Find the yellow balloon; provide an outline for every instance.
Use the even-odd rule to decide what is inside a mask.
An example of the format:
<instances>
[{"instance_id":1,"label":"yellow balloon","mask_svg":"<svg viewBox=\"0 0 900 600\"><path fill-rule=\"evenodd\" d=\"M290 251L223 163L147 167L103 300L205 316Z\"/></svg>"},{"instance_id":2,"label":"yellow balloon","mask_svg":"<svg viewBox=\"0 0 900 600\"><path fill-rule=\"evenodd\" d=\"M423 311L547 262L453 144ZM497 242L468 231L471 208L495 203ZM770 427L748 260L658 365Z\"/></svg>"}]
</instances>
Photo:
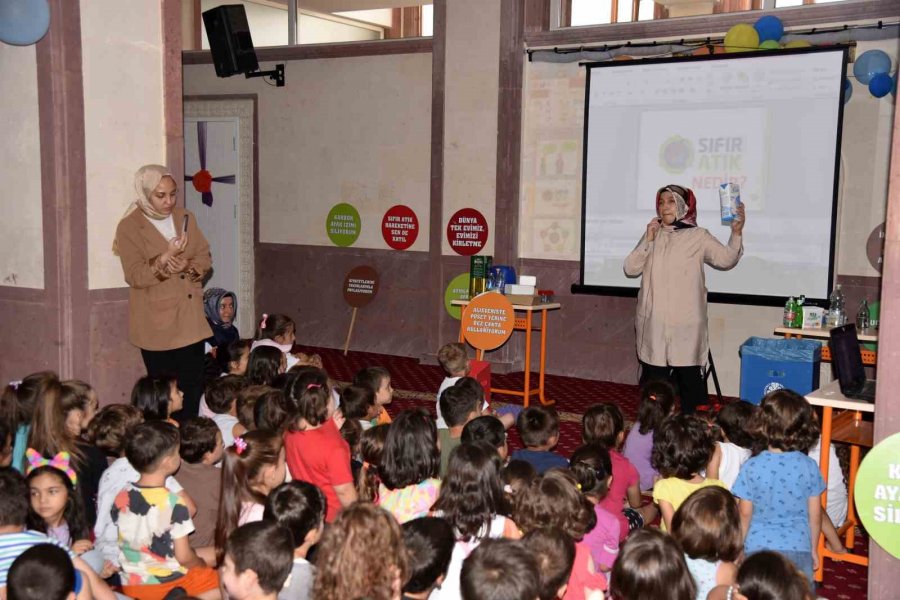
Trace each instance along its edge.
<instances>
[{"instance_id":1,"label":"yellow balloon","mask_svg":"<svg viewBox=\"0 0 900 600\"><path fill-rule=\"evenodd\" d=\"M767 40L759 44L759 48L765 50L776 50L781 48L779 42L775 40Z\"/></svg>"},{"instance_id":2,"label":"yellow balloon","mask_svg":"<svg viewBox=\"0 0 900 600\"><path fill-rule=\"evenodd\" d=\"M733 26L727 33L724 40L725 48L727 52L741 52L755 50L759 47L759 34L752 25L742 23Z\"/></svg>"},{"instance_id":3,"label":"yellow balloon","mask_svg":"<svg viewBox=\"0 0 900 600\"><path fill-rule=\"evenodd\" d=\"M788 49L797 48L805 48L813 46L811 43L805 40L794 40L785 44L784 48Z\"/></svg>"}]
</instances>

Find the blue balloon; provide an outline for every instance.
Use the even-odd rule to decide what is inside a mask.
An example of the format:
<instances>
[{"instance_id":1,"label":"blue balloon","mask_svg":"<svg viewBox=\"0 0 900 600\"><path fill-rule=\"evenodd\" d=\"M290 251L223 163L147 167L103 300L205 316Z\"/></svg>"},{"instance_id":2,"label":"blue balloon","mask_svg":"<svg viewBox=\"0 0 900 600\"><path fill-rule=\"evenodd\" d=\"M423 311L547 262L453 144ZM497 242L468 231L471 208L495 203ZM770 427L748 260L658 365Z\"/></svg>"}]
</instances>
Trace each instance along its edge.
<instances>
[{"instance_id":1,"label":"blue balloon","mask_svg":"<svg viewBox=\"0 0 900 600\"><path fill-rule=\"evenodd\" d=\"M3 0L0 4L0 41L13 45L25 46L33 44L40 40L48 31L50 22L50 10L47 0Z\"/></svg>"},{"instance_id":2,"label":"blue balloon","mask_svg":"<svg viewBox=\"0 0 900 600\"><path fill-rule=\"evenodd\" d=\"M844 103L846 104L850 99L852 95L853 91L852 84L849 79L845 78L843 85Z\"/></svg>"},{"instance_id":3,"label":"blue balloon","mask_svg":"<svg viewBox=\"0 0 900 600\"><path fill-rule=\"evenodd\" d=\"M854 63L853 70L854 75L861 84L868 85L873 77L878 74L886 74L890 72L891 66L891 59L886 53L880 50L868 50L857 57Z\"/></svg>"},{"instance_id":4,"label":"blue balloon","mask_svg":"<svg viewBox=\"0 0 900 600\"><path fill-rule=\"evenodd\" d=\"M760 42L771 40L779 41L784 33L784 27L782 22L777 16L768 15L762 17L755 22L754 27L758 33Z\"/></svg>"},{"instance_id":5,"label":"blue balloon","mask_svg":"<svg viewBox=\"0 0 900 600\"><path fill-rule=\"evenodd\" d=\"M868 85L870 93L875 97L880 98L885 96L890 92L894 82L892 78L887 73L878 73L872 77Z\"/></svg>"}]
</instances>

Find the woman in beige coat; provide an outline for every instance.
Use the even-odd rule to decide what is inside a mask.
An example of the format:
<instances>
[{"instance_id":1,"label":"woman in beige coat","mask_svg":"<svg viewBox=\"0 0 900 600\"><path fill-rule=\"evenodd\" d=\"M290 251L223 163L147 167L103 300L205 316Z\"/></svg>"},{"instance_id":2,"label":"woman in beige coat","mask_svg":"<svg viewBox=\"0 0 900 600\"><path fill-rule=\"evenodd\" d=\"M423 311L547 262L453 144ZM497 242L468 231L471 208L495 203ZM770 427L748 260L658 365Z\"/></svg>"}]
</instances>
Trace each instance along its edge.
<instances>
[{"instance_id":1,"label":"woman in beige coat","mask_svg":"<svg viewBox=\"0 0 900 600\"><path fill-rule=\"evenodd\" d=\"M158 165L145 165L136 173L134 184L136 199L117 226L114 250L120 257L125 280L129 286L129 341L140 349L148 374L154 377L175 376L184 395L183 408L175 417L181 420L197 415L203 389L204 357L204 340L212 335L204 314L202 281L212 264L209 245L189 211L176 206L177 183L165 167Z\"/></svg>"},{"instance_id":2,"label":"woman in beige coat","mask_svg":"<svg viewBox=\"0 0 900 600\"><path fill-rule=\"evenodd\" d=\"M743 205L738 209L739 218L732 222L729 243L724 245L705 229L696 226L696 200L691 190L677 185L668 185L657 192L657 216L651 220L638 244L625 260L624 271L628 277L642 277L635 322L637 354L641 364L641 384L651 380L674 380L678 388L683 412L692 413L697 406L708 403L707 389L702 370L708 355L707 309L704 264L723 270L733 269L742 255L742 231L746 220Z\"/></svg>"}]
</instances>

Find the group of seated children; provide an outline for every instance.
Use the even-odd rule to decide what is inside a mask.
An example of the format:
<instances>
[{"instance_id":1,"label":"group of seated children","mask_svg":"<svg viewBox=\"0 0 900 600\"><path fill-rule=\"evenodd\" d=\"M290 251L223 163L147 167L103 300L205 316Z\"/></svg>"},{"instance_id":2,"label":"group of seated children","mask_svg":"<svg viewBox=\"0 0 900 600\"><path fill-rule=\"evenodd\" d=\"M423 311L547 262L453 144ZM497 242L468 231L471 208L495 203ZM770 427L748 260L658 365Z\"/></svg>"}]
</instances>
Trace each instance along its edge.
<instances>
[{"instance_id":1,"label":"group of seated children","mask_svg":"<svg viewBox=\"0 0 900 600\"><path fill-rule=\"evenodd\" d=\"M393 392L389 372L381 367L367 367L342 389L329 378L317 356L293 356L294 324L283 315L264 315L256 342L238 340L216 348L200 416L176 421L182 397L174 380L144 377L135 384L130 403L98 407L96 395L89 385L38 372L7 388L2 400L0 471L0 597L17 598L211 598L301 600L307 598L554 599L625 599L810 598L818 535L824 529L832 546L841 547L830 518L820 510L823 479L809 453L819 439L814 411L801 396L783 389L767 395L759 407L740 402L724 407L713 422L675 412L675 393L667 383L645 385L636 421L628 433L621 409L611 403L592 406L582 419L582 444L568 459L555 452L561 421L552 407L489 407L480 383L469 376L465 346L448 343L437 355L447 376L439 389L435 412L416 407L387 416ZM515 425L525 447L509 453L506 430Z\"/></svg>"}]
</instances>

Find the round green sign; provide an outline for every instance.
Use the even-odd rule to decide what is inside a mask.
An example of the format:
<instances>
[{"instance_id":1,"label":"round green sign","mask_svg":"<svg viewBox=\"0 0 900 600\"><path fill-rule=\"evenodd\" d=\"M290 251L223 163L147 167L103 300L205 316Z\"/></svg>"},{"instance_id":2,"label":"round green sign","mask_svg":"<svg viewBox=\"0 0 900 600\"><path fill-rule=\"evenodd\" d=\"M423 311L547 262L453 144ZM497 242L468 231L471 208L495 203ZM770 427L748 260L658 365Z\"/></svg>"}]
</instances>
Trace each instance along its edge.
<instances>
[{"instance_id":1,"label":"round green sign","mask_svg":"<svg viewBox=\"0 0 900 600\"><path fill-rule=\"evenodd\" d=\"M343 247L351 246L359 237L361 229L361 221L359 213L355 207L347 203L339 203L333 207L328 214L326 221L326 231L329 238L336 246Z\"/></svg>"},{"instance_id":2,"label":"round green sign","mask_svg":"<svg viewBox=\"0 0 900 600\"><path fill-rule=\"evenodd\" d=\"M462 307L458 306L454 306L450 303L454 300L467 300L469 291L469 272L464 272L453 278L448 285L445 291L444 300L445 307L449 315L455 319L460 320Z\"/></svg>"},{"instance_id":3,"label":"round green sign","mask_svg":"<svg viewBox=\"0 0 900 600\"><path fill-rule=\"evenodd\" d=\"M859 517L869 534L883 549L896 558L900 558L900 433L896 433L880 442L871 449L862 462L858 471L855 486L855 503Z\"/></svg>"}]
</instances>

